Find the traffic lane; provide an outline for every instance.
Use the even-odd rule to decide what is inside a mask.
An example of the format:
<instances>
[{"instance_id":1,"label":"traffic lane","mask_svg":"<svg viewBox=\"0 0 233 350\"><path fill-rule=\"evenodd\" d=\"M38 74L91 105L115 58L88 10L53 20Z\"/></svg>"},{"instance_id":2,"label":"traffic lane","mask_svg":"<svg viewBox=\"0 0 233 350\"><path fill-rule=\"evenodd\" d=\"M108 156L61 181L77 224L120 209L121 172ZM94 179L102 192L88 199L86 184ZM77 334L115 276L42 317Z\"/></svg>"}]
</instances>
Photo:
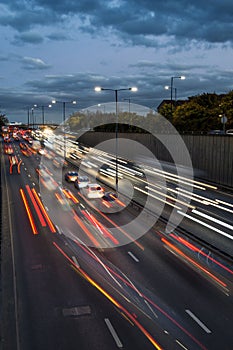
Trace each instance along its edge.
<instances>
[{"instance_id":1,"label":"traffic lane","mask_svg":"<svg viewBox=\"0 0 233 350\"><path fill-rule=\"evenodd\" d=\"M64 248L67 258L74 254L76 256L75 263L79 272L87 277L86 278L110 300L131 324L133 324L135 329L139 329L154 346L155 348L160 349L160 347L156 344L162 344L162 346L166 348L179 349L178 343L168 332L163 329L157 321L157 317L147 301L136 293L134 289L127 285L128 280L124 280L125 276L118 271L116 273L114 265L109 268L102 259L101 263L95 250L95 254L88 249L88 253L85 252L86 250L85 246L69 242L69 246L71 249L71 253L67 252L68 248L66 243L64 243ZM60 252L61 248L61 242L58 242L58 246L55 242L55 245Z\"/></svg>"},{"instance_id":2,"label":"traffic lane","mask_svg":"<svg viewBox=\"0 0 233 350\"><path fill-rule=\"evenodd\" d=\"M51 255L51 242L40 232L38 236L33 236L22 211L21 212L17 206L17 210L13 211L15 229L13 230L17 251L15 255L17 268L20 314L20 333L21 341L24 349L67 348L73 349L81 346L82 349L89 349L112 348L115 341L106 325L105 320L110 320L114 323L121 325L122 318L118 321L118 313L114 312L105 299L102 300L99 294L94 290L94 299L91 292L91 300L89 300L89 290L94 289L88 285L81 288L82 280L67 267L67 271L63 272L64 260L56 262L58 257L53 258L53 251ZM135 336L135 331L130 324L123 319L124 326L121 326L121 339L127 339L128 344L139 349L144 348L151 348L140 334ZM64 316L64 311L74 306L82 306L87 304L91 307L92 312L90 317L86 315L75 319ZM104 303L108 304L105 310ZM71 282L69 275L73 276ZM97 310L97 305L101 307ZM129 333L133 329L133 333ZM77 328L79 332L77 335Z\"/></svg>"},{"instance_id":3,"label":"traffic lane","mask_svg":"<svg viewBox=\"0 0 233 350\"><path fill-rule=\"evenodd\" d=\"M144 286L151 291L167 305L173 315L173 311L182 320L182 324L204 344L209 348L214 349L222 348L229 349L232 340L231 333L231 325L233 321L232 314L232 297L227 296L214 285L171 253L157 244L157 239L152 235L150 236L146 235L140 242L146 250L142 251L135 246L118 248L107 253L107 257L122 270L139 286ZM190 310L195 315L206 324L207 328L211 330L210 334L204 330L187 314L186 310ZM226 348L222 347L223 338Z\"/></svg>"}]
</instances>

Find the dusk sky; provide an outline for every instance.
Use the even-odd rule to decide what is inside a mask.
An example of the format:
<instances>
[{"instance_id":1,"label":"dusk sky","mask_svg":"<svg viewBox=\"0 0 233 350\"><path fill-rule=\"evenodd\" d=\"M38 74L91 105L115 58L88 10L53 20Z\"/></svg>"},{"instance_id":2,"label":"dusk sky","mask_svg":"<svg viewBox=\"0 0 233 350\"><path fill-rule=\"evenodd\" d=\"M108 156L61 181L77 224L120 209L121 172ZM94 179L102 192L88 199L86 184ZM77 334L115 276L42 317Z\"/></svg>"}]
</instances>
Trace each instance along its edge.
<instances>
[{"instance_id":1,"label":"dusk sky","mask_svg":"<svg viewBox=\"0 0 233 350\"><path fill-rule=\"evenodd\" d=\"M47 106L54 99L65 101L77 100L76 109L86 108L95 104L114 101L114 93L109 91L98 93L94 92L94 87L98 85L107 88L117 89L138 86L138 93L121 92L119 100L130 97L132 102L156 109L162 99L170 99L170 92L164 89L164 85L170 85L171 77L185 75L185 80L175 79L174 85L177 89L177 99L186 99L190 96L209 92L226 93L233 89L233 0L209 0L203 1L175 0L115 0L111 1L101 0L0 0L0 25L1 45L0 60L1 64L0 77L0 110L12 121L27 122L27 109L35 104ZM45 111L47 120L61 121L61 106L57 105ZM75 109L67 105L67 115Z\"/></svg>"}]
</instances>

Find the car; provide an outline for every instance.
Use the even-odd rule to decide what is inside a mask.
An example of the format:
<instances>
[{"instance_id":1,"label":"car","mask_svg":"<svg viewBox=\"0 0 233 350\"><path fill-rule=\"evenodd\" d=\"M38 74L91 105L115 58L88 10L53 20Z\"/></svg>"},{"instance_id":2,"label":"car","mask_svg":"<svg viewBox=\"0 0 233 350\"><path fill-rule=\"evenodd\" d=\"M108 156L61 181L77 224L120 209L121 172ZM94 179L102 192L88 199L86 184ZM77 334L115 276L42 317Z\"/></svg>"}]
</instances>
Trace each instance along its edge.
<instances>
[{"instance_id":1,"label":"car","mask_svg":"<svg viewBox=\"0 0 233 350\"><path fill-rule=\"evenodd\" d=\"M233 129L228 129L226 132L227 135L233 135Z\"/></svg>"},{"instance_id":2,"label":"car","mask_svg":"<svg viewBox=\"0 0 233 350\"><path fill-rule=\"evenodd\" d=\"M82 192L86 197L90 199L101 198L104 196L104 190L99 184L95 183L89 183L87 186L82 189Z\"/></svg>"},{"instance_id":3,"label":"car","mask_svg":"<svg viewBox=\"0 0 233 350\"><path fill-rule=\"evenodd\" d=\"M222 130L212 130L208 132L208 135L224 135L224 131Z\"/></svg>"},{"instance_id":4,"label":"car","mask_svg":"<svg viewBox=\"0 0 233 350\"><path fill-rule=\"evenodd\" d=\"M77 176L79 177L75 180L74 185L77 189L83 188L87 186L90 182L89 178L86 176Z\"/></svg>"},{"instance_id":5,"label":"car","mask_svg":"<svg viewBox=\"0 0 233 350\"><path fill-rule=\"evenodd\" d=\"M44 155L45 155L46 151L45 152L45 148L39 148L37 152L39 153L37 154Z\"/></svg>"},{"instance_id":6,"label":"car","mask_svg":"<svg viewBox=\"0 0 233 350\"><path fill-rule=\"evenodd\" d=\"M78 176L78 172L76 171L67 171L69 172L65 173L65 180L68 182L75 182L77 180Z\"/></svg>"},{"instance_id":7,"label":"car","mask_svg":"<svg viewBox=\"0 0 233 350\"><path fill-rule=\"evenodd\" d=\"M46 170L42 169L39 173L39 177L40 183L42 183L46 189L50 190L48 191L53 191L57 189L58 188L58 184L56 182L53 178Z\"/></svg>"},{"instance_id":8,"label":"car","mask_svg":"<svg viewBox=\"0 0 233 350\"><path fill-rule=\"evenodd\" d=\"M101 199L100 206L100 208L99 209L105 212L112 213L122 210L126 206L124 202L119 198L118 197L116 193L112 192L106 192Z\"/></svg>"}]
</instances>

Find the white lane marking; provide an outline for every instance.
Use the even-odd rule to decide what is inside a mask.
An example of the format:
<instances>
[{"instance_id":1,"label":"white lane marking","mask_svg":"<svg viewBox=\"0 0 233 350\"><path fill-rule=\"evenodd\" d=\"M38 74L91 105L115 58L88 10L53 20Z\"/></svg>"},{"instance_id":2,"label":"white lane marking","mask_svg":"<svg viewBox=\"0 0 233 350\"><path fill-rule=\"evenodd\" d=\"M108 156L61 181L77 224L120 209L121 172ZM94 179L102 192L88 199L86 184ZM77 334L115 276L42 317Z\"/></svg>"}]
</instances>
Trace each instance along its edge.
<instances>
[{"instance_id":1,"label":"white lane marking","mask_svg":"<svg viewBox=\"0 0 233 350\"><path fill-rule=\"evenodd\" d=\"M183 349L188 350L181 342L176 339L176 343L178 343Z\"/></svg>"},{"instance_id":2,"label":"white lane marking","mask_svg":"<svg viewBox=\"0 0 233 350\"><path fill-rule=\"evenodd\" d=\"M188 309L185 310L194 321L207 333L211 333L211 330L199 319Z\"/></svg>"},{"instance_id":3,"label":"white lane marking","mask_svg":"<svg viewBox=\"0 0 233 350\"><path fill-rule=\"evenodd\" d=\"M147 301L147 300L144 299L144 301L155 317L158 318L158 316L154 311L150 305Z\"/></svg>"},{"instance_id":4,"label":"white lane marking","mask_svg":"<svg viewBox=\"0 0 233 350\"><path fill-rule=\"evenodd\" d=\"M116 343L116 344L119 348L123 348L123 345L120 340L117 334L110 321L108 318L105 318L104 320L110 332Z\"/></svg>"},{"instance_id":5,"label":"white lane marking","mask_svg":"<svg viewBox=\"0 0 233 350\"><path fill-rule=\"evenodd\" d=\"M60 229L59 226L55 225L56 228L59 234L63 234L62 233Z\"/></svg>"},{"instance_id":6,"label":"white lane marking","mask_svg":"<svg viewBox=\"0 0 233 350\"><path fill-rule=\"evenodd\" d=\"M80 266L75 256L72 256L72 259L77 267L79 268Z\"/></svg>"},{"instance_id":7,"label":"white lane marking","mask_svg":"<svg viewBox=\"0 0 233 350\"><path fill-rule=\"evenodd\" d=\"M132 252L128 251L128 253L134 261L139 262L139 260Z\"/></svg>"}]
</instances>

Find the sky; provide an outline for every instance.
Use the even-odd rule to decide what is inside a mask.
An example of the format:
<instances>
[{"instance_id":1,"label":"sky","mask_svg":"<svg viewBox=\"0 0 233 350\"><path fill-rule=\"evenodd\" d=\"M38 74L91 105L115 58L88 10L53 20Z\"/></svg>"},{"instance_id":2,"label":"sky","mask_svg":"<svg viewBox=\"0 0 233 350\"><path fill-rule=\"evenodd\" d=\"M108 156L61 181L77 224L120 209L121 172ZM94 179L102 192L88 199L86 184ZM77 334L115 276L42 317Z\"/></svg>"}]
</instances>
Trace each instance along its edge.
<instances>
[{"instance_id":1,"label":"sky","mask_svg":"<svg viewBox=\"0 0 233 350\"><path fill-rule=\"evenodd\" d=\"M114 101L114 92L110 91L95 92L94 87L99 86L113 90L137 86L138 92L122 91L118 93L119 101L130 98L132 102L155 109L163 99L170 99L170 91L163 88L167 85L171 87L171 77L185 76L186 80L174 79L178 99L186 99L190 96L206 93L227 93L233 89L233 0L177 0L109 0L0 0L0 111L6 115L9 120L27 122L27 113L36 103L39 107L35 111L40 119L42 106L45 106L45 121L61 122L62 114L62 105L58 103L51 108L46 108L53 99L66 103L66 114L97 104ZM78 102L75 106L70 103L73 99Z\"/></svg>"}]
</instances>

